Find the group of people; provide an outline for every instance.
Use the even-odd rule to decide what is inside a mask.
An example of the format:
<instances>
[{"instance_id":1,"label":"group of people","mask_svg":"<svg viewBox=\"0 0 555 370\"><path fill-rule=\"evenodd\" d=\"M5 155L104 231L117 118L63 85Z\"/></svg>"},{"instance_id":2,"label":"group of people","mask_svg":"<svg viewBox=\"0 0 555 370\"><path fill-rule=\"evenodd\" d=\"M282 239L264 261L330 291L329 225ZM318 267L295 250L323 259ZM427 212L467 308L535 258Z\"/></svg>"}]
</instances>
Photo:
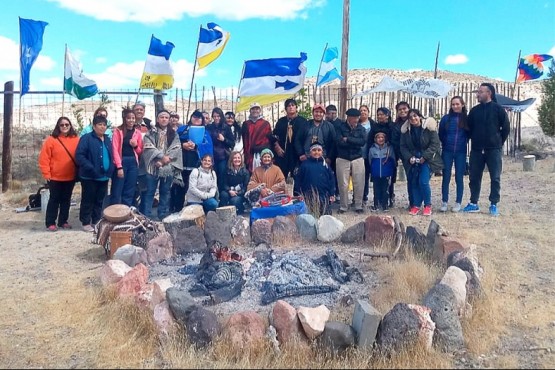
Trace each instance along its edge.
<instances>
[{"instance_id":1,"label":"group of people","mask_svg":"<svg viewBox=\"0 0 555 370\"><path fill-rule=\"evenodd\" d=\"M69 118L60 116L52 133L45 141L39 157L39 168L49 184L50 195L45 218L46 228L51 231L71 227L68 221L71 197L76 180L80 181L82 190L79 217L84 231L94 231L94 226L101 218L105 197L112 204L135 206L147 217L153 218L153 205L158 191L157 216L160 220L190 204L201 204L206 212L222 206L235 205L238 214L243 214L246 204L252 204L272 194L285 192L287 182L293 179L295 195L301 195L321 214L331 214L331 203L339 202L339 213L346 213L350 207L357 213L363 213L368 202L370 182L373 190L373 210L386 211L395 205L395 188L398 160L402 162L407 178L408 208L411 215L432 214L430 179L434 173L443 170L441 211L448 211L449 187L453 165L455 169L456 198L452 211L479 212L478 204L483 170L487 163L491 179L490 214L498 215L502 148L509 132L507 112L496 103L494 86L484 82L478 92L479 104L468 112L464 100L459 96L452 98L450 111L439 122L402 102L395 104L396 120L392 120L391 111L385 107L377 108L375 120L371 119L369 109L366 105L346 110L346 120L338 119L335 105L315 104L312 109L312 118L308 120L299 115L295 99L287 99L284 106L286 114L272 126L263 116L260 104L255 103L250 106L249 115L242 125L237 122L233 113L214 108L210 117L195 109L186 124L181 123L178 113L160 110L154 122L144 117L146 104L140 102L122 111L123 124L111 128L105 107L96 110L90 126L84 128L79 135ZM467 150L469 139L472 143L470 153L470 203L461 208L464 187L463 180L467 165Z\"/></svg>"}]
</instances>

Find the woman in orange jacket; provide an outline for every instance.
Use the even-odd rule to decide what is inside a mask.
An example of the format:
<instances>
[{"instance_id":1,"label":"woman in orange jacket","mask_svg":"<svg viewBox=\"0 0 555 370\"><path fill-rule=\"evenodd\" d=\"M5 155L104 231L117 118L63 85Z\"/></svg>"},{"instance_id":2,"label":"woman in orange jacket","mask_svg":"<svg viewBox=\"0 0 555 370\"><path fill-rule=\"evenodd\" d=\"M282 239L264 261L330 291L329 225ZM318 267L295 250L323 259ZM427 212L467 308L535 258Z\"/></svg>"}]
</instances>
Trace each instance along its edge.
<instances>
[{"instance_id":1,"label":"woman in orange jacket","mask_svg":"<svg viewBox=\"0 0 555 370\"><path fill-rule=\"evenodd\" d=\"M66 229L71 229L71 225L68 222L71 197L75 183L76 173L76 169L75 154L79 139L78 135L71 122L68 117L60 117L57 121L56 125L50 136L46 139L39 155L39 166L43 176L49 184L50 195L46 211L45 221L48 231L57 231L59 227Z\"/></svg>"}]
</instances>

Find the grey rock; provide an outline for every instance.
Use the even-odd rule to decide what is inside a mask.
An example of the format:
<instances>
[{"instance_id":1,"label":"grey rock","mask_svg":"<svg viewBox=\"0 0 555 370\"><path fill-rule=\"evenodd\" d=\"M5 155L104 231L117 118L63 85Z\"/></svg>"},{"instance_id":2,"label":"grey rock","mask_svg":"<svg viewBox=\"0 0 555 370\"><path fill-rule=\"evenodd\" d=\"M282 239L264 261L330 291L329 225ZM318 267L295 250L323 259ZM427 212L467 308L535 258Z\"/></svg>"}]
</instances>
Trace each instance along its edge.
<instances>
[{"instance_id":1,"label":"grey rock","mask_svg":"<svg viewBox=\"0 0 555 370\"><path fill-rule=\"evenodd\" d=\"M339 355L346 351L350 347L355 345L355 331L351 326L341 322L333 321L326 322L324 330L317 340L317 343L323 348L335 355Z\"/></svg>"},{"instance_id":2,"label":"grey rock","mask_svg":"<svg viewBox=\"0 0 555 370\"><path fill-rule=\"evenodd\" d=\"M261 243L271 244L272 240L272 236L271 232L272 228L272 222L267 219L258 219L252 224L251 229L251 233L252 241L257 245Z\"/></svg>"},{"instance_id":3,"label":"grey rock","mask_svg":"<svg viewBox=\"0 0 555 370\"><path fill-rule=\"evenodd\" d=\"M375 341L379 325L382 318L382 314L366 301L361 300L357 300L355 306L352 322L352 326L356 333L357 343L358 346L365 349L371 349Z\"/></svg>"},{"instance_id":4,"label":"grey rock","mask_svg":"<svg viewBox=\"0 0 555 370\"><path fill-rule=\"evenodd\" d=\"M250 244L251 239L250 222L248 219L242 216L237 216L232 219L231 224L231 236L233 245L244 246Z\"/></svg>"},{"instance_id":5,"label":"grey rock","mask_svg":"<svg viewBox=\"0 0 555 370\"><path fill-rule=\"evenodd\" d=\"M300 236L304 240L313 241L317 239L317 221L312 215L308 214L302 214L297 216L295 223L296 223L297 230Z\"/></svg>"},{"instance_id":6,"label":"grey rock","mask_svg":"<svg viewBox=\"0 0 555 370\"><path fill-rule=\"evenodd\" d=\"M331 242L336 240L340 238L344 230L344 223L332 216L328 215L324 215L318 219L317 234L317 239L323 242Z\"/></svg>"},{"instance_id":7,"label":"grey rock","mask_svg":"<svg viewBox=\"0 0 555 370\"><path fill-rule=\"evenodd\" d=\"M387 351L394 350L416 343L418 339L418 335L420 328L420 321L418 316L406 303L397 303L383 318L379 327L376 342L383 350Z\"/></svg>"},{"instance_id":8,"label":"grey rock","mask_svg":"<svg viewBox=\"0 0 555 370\"><path fill-rule=\"evenodd\" d=\"M426 236L419 228L412 226L407 226L406 229L406 235L405 235L407 242L417 254L422 254L426 252L427 248L427 240Z\"/></svg>"},{"instance_id":9,"label":"grey rock","mask_svg":"<svg viewBox=\"0 0 555 370\"><path fill-rule=\"evenodd\" d=\"M207 214L204 226L204 235L206 242L209 248L214 242L218 242L224 246L229 246L231 241L231 221L225 221L220 218L214 211L211 211Z\"/></svg>"},{"instance_id":10,"label":"grey rock","mask_svg":"<svg viewBox=\"0 0 555 370\"><path fill-rule=\"evenodd\" d=\"M194 253L205 253L208 249L205 237L205 233L199 226L194 225L192 226L177 230L175 237L174 246L175 250L177 254Z\"/></svg>"},{"instance_id":11,"label":"grey rock","mask_svg":"<svg viewBox=\"0 0 555 370\"><path fill-rule=\"evenodd\" d=\"M166 299L169 305L171 311L174 316L177 320L183 324L185 324L189 315L199 306L191 295L187 292L179 289L175 287L171 287L166 290Z\"/></svg>"},{"instance_id":12,"label":"grey rock","mask_svg":"<svg viewBox=\"0 0 555 370\"><path fill-rule=\"evenodd\" d=\"M272 229L273 238L274 242L278 243L281 241L291 241L297 238L297 234L298 235L296 226L294 222L291 218L283 216L276 216L272 225Z\"/></svg>"},{"instance_id":13,"label":"grey rock","mask_svg":"<svg viewBox=\"0 0 555 370\"><path fill-rule=\"evenodd\" d=\"M186 322L186 330L189 341L197 348L204 348L213 342L215 338L221 334L222 328L215 313L202 307L199 307L190 313Z\"/></svg>"},{"instance_id":14,"label":"grey rock","mask_svg":"<svg viewBox=\"0 0 555 370\"><path fill-rule=\"evenodd\" d=\"M361 242L364 240L365 222L361 221L352 226L345 230L341 237L341 242L347 244Z\"/></svg>"},{"instance_id":15,"label":"grey rock","mask_svg":"<svg viewBox=\"0 0 555 370\"><path fill-rule=\"evenodd\" d=\"M111 259L116 259L125 262L128 266L133 267L139 263L144 263L142 264L148 265L148 261L145 249L129 244L126 244L117 249L113 255Z\"/></svg>"}]
</instances>

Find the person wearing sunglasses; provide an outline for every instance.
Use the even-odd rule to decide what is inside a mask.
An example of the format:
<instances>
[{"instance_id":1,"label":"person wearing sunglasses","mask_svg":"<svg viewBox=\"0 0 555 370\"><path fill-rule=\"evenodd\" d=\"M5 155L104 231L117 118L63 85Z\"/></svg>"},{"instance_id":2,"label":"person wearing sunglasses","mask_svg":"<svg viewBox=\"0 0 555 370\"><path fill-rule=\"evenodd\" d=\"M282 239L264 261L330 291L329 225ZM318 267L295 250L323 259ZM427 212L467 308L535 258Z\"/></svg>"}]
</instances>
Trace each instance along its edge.
<instances>
[{"instance_id":1,"label":"person wearing sunglasses","mask_svg":"<svg viewBox=\"0 0 555 370\"><path fill-rule=\"evenodd\" d=\"M40 171L47 182L49 186L50 197L49 198L45 216L46 230L56 232L58 228L67 229L72 229L68 221L72 193L74 188L76 175L75 154L78 144L79 138L69 118L63 116L58 119L55 127L50 136L48 136L43 145L38 159Z\"/></svg>"}]
</instances>

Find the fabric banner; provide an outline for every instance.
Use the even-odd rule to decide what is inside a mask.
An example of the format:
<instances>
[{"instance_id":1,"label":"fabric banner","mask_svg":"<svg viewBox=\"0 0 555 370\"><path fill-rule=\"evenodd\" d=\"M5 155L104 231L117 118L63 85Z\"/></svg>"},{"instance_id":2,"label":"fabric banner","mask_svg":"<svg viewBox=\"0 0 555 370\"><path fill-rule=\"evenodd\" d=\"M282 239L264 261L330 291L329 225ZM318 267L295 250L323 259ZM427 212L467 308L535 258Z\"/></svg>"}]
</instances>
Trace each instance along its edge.
<instances>
[{"instance_id":1,"label":"fabric banner","mask_svg":"<svg viewBox=\"0 0 555 370\"><path fill-rule=\"evenodd\" d=\"M230 37L230 33L225 31L218 25L212 22L207 24L207 28L201 28L200 30L197 55L197 62L199 70L207 66L219 57L223 51Z\"/></svg>"},{"instance_id":2,"label":"fabric banner","mask_svg":"<svg viewBox=\"0 0 555 370\"><path fill-rule=\"evenodd\" d=\"M305 76L307 71L304 62L307 58L306 53L301 53L301 56L297 58L277 58L247 61L246 60L238 94L239 100L236 110L239 111L248 109L251 103L256 102L262 105L268 104L289 98L299 91L304 85Z\"/></svg>"},{"instance_id":3,"label":"fabric banner","mask_svg":"<svg viewBox=\"0 0 555 370\"><path fill-rule=\"evenodd\" d=\"M80 100L94 96L98 93L98 88L95 81L88 78L83 74L78 61L71 53L69 49L66 46L64 76L64 87L63 85L64 92L74 96Z\"/></svg>"},{"instance_id":4,"label":"fabric banner","mask_svg":"<svg viewBox=\"0 0 555 370\"><path fill-rule=\"evenodd\" d=\"M506 110L511 111L517 113L525 111L528 108L535 102L536 98L531 98L521 101L515 100L500 94L496 94L497 103L504 107Z\"/></svg>"},{"instance_id":5,"label":"fabric banner","mask_svg":"<svg viewBox=\"0 0 555 370\"><path fill-rule=\"evenodd\" d=\"M542 63L542 62L550 60L554 57L548 54L532 54L520 59L518 69L518 77L517 82L521 82L540 78L543 74L544 69Z\"/></svg>"},{"instance_id":6,"label":"fabric banner","mask_svg":"<svg viewBox=\"0 0 555 370\"><path fill-rule=\"evenodd\" d=\"M327 47L324 53L319 70L317 78L316 87L326 84L337 79L342 80L344 78L340 75L335 66L335 62L338 58L338 51L336 46L331 48Z\"/></svg>"},{"instance_id":7,"label":"fabric banner","mask_svg":"<svg viewBox=\"0 0 555 370\"><path fill-rule=\"evenodd\" d=\"M30 71L32 66L36 60L43 46L43 38L44 30L48 23L19 17L20 37L20 76L21 88L20 97L29 92L30 87Z\"/></svg>"},{"instance_id":8,"label":"fabric banner","mask_svg":"<svg viewBox=\"0 0 555 370\"><path fill-rule=\"evenodd\" d=\"M385 76L376 87L358 93L353 96L354 98L373 93L382 92L392 92L401 91L409 93L418 97L427 98L443 98L447 96L453 87L451 84L443 80L433 79L414 79L410 78L402 81L398 81L388 76Z\"/></svg>"},{"instance_id":9,"label":"fabric banner","mask_svg":"<svg viewBox=\"0 0 555 370\"><path fill-rule=\"evenodd\" d=\"M175 45L170 42L166 42L166 44L162 44L161 40L152 35L143 74L140 83L140 88L164 90L172 88L174 80L173 73L173 68L169 59Z\"/></svg>"}]
</instances>

